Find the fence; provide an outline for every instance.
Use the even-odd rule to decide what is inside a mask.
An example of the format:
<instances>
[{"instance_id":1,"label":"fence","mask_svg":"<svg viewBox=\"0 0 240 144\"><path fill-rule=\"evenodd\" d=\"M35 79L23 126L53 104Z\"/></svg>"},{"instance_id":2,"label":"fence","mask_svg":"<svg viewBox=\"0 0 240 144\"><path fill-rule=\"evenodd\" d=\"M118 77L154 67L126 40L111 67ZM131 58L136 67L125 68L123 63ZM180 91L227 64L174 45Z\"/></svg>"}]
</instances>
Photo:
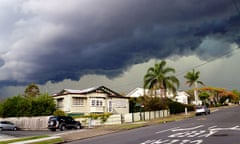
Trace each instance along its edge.
<instances>
[{"instance_id":1,"label":"fence","mask_svg":"<svg viewBox=\"0 0 240 144\"><path fill-rule=\"evenodd\" d=\"M43 116L39 117L21 117L15 118L17 117L7 118L0 118L0 120L4 120L13 122L18 127L21 129L28 130L40 130L47 129L47 125L49 116Z\"/></svg>"},{"instance_id":2,"label":"fence","mask_svg":"<svg viewBox=\"0 0 240 144\"><path fill-rule=\"evenodd\" d=\"M159 111L155 111L141 112L133 113L125 114L124 117L124 122L132 122L144 120L150 120L160 118L169 116L170 114L168 110L163 110Z\"/></svg>"},{"instance_id":3,"label":"fence","mask_svg":"<svg viewBox=\"0 0 240 144\"><path fill-rule=\"evenodd\" d=\"M106 125L120 124L125 123L129 123L144 120L148 120L160 118L169 116L170 114L168 110L163 110L159 111L141 112L134 113L112 115L108 118L106 122L102 123L100 119L92 120L93 119L83 118L77 118L75 119L81 122L83 126L88 127L90 127L99 126L103 124ZM20 128L24 130L46 130L47 128L48 120L49 116L44 116L40 117L29 117L9 118L0 118L0 120L5 120L10 121L14 123Z\"/></svg>"}]
</instances>

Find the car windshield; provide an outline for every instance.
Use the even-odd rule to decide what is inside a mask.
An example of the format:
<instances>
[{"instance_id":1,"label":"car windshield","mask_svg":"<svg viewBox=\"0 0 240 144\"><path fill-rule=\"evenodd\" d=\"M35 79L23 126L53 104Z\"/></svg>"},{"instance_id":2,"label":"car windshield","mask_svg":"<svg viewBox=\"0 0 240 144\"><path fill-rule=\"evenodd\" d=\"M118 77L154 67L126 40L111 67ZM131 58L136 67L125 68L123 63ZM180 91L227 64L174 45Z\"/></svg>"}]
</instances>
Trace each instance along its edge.
<instances>
[{"instance_id":1,"label":"car windshield","mask_svg":"<svg viewBox=\"0 0 240 144\"><path fill-rule=\"evenodd\" d=\"M55 117L51 117L50 116L49 121L56 120L58 119Z\"/></svg>"},{"instance_id":2,"label":"car windshield","mask_svg":"<svg viewBox=\"0 0 240 144\"><path fill-rule=\"evenodd\" d=\"M197 106L196 109L200 109L204 108L204 106Z\"/></svg>"},{"instance_id":3,"label":"car windshield","mask_svg":"<svg viewBox=\"0 0 240 144\"><path fill-rule=\"evenodd\" d=\"M0 124L9 125L13 125L15 124L9 121L1 121Z\"/></svg>"}]
</instances>

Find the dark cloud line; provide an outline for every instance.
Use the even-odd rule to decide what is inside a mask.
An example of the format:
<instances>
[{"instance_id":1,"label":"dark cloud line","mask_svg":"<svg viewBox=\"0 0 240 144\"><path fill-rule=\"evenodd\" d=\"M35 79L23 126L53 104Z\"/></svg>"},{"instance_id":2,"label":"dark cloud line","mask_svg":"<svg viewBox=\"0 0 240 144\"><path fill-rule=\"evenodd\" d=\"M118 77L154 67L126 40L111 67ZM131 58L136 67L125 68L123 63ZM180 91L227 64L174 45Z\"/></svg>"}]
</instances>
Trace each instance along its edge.
<instances>
[{"instance_id":1,"label":"dark cloud line","mask_svg":"<svg viewBox=\"0 0 240 144\"><path fill-rule=\"evenodd\" d=\"M80 1L73 1L70 3L63 0L59 9L53 9L60 6L58 1L52 1L47 4L39 1L29 1L19 6L22 13L22 17L18 14L14 26L14 30L11 31L13 37L9 38L9 51L2 56L2 61L0 58L0 72L4 73L4 77L0 78L0 86L19 84L25 84L32 82L43 84L48 81L59 82L65 79L78 80L84 75L89 74L96 74L105 75L109 78L113 78L119 76L126 70L133 65L145 62L152 58L165 59L174 55L183 56L196 55L202 59L207 60L215 59L228 51L231 43L240 44L240 39L239 35L240 29L240 14L233 11L234 6L232 2L228 0L210 0L206 1L196 0L184 0L180 1L174 0L155 0L151 1L145 0L124 0L120 1L104 0L100 2ZM210 43L207 48L203 47L206 41ZM62 7L65 3L66 2L66 6Z\"/></svg>"}]
</instances>

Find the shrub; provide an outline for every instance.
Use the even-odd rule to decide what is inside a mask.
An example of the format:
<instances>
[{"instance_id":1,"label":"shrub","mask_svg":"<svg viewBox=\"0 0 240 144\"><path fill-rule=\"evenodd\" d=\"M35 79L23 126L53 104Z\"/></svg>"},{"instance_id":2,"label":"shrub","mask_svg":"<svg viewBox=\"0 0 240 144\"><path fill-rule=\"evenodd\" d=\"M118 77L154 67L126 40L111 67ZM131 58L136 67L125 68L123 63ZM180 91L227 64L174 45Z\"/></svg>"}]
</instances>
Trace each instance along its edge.
<instances>
[{"instance_id":1,"label":"shrub","mask_svg":"<svg viewBox=\"0 0 240 144\"><path fill-rule=\"evenodd\" d=\"M54 114L52 115L57 116L66 116L66 113L63 111L59 109L58 109L52 113Z\"/></svg>"},{"instance_id":2,"label":"shrub","mask_svg":"<svg viewBox=\"0 0 240 144\"><path fill-rule=\"evenodd\" d=\"M182 113L185 112L185 108L187 108L188 111L193 111L194 110L194 106L192 105L188 105L173 101L169 101L169 105L168 103L170 112L172 114Z\"/></svg>"},{"instance_id":3,"label":"shrub","mask_svg":"<svg viewBox=\"0 0 240 144\"><path fill-rule=\"evenodd\" d=\"M111 113L95 114L94 113L86 116L83 117L88 118L90 118L95 120L100 119L102 123L106 122L109 117L110 117Z\"/></svg>"},{"instance_id":4,"label":"shrub","mask_svg":"<svg viewBox=\"0 0 240 144\"><path fill-rule=\"evenodd\" d=\"M112 114L108 113L105 113L101 115L100 118L102 123L105 123L110 116Z\"/></svg>"}]
</instances>

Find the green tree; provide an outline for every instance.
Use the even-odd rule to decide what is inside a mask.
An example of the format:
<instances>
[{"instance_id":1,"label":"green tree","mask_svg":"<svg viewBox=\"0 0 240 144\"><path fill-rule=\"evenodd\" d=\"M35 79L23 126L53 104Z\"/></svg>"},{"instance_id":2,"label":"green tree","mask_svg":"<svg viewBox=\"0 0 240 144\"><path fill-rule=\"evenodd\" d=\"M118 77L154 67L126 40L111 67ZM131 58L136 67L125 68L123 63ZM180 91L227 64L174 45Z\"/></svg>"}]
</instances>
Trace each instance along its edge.
<instances>
[{"instance_id":1,"label":"green tree","mask_svg":"<svg viewBox=\"0 0 240 144\"><path fill-rule=\"evenodd\" d=\"M4 116L3 115L3 104L4 103L0 102L0 117Z\"/></svg>"},{"instance_id":2,"label":"green tree","mask_svg":"<svg viewBox=\"0 0 240 144\"><path fill-rule=\"evenodd\" d=\"M239 103L240 99L240 92L239 91L235 89L236 90L232 90L232 94L233 92L236 96L233 100L234 103Z\"/></svg>"},{"instance_id":3,"label":"green tree","mask_svg":"<svg viewBox=\"0 0 240 144\"><path fill-rule=\"evenodd\" d=\"M54 101L52 97L51 97L47 94L43 94L37 97L32 100L32 106L31 115L34 116L44 116L54 114L52 113L56 110L56 106Z\"/></svg>"},{"instance_id":4,"label":"green tree","mask_svg":"<svg viewBox=\"0 0 240 144\"><path fill-rule=\"evenodd\" d=\"M174 74L175 74L175 69L168 67L166 67L166 61L162 61L159 63L157 63L153 66L155 67L150 67L144 77L144 89L148 89L153 92L154 92L155 97L157 95L157 91L161 90L161 97L166 97L166 94L167 90L171 90L174 94L179 86L179 81Z\"/></svg>"},{"instance_id":5,"label":"green tree","mask_svg":"<svg viewBox=\"0 0 240 144\"><path fill-rule=\"evenodd\" d=\"M30 116L44 116L54 114L52 113L56 110L56 106L54 101L52 97L51 97L46 94L42 94L37 97L32 98L28 98L20 95L11 97L0 103L0 117L11 117Z\"/></svg>"},{"instance_id":6,"label":"green tree","mask_svg":"<svg viewBox=\"0 0 240 144\"><path fill-rule=\"evenodd\" d=\"M25 116L29 116L31 115L30 111L31 113L31 102L29 100L22 96L18 95L19 96L16 96L9 98L5 101L3 102L2 107L2 117L14 117Z\"/></svg>"},{"instance_id":7,"label":"green tree","mask_svg":"<svg viewBox=\"0 0 240 144\"><path fill-rule=\"evenodd\" d=\"M203 100L204 105L206 105L208 98L209 100L210 94L206 92L203 92L199 94L199 97L202 102Z\"/></svg>"},{"instance_id":8,"label":"green tree","mask_svg":"<svg viewBox=\"0 0 240 144\"><path fill-rule=\"evenodd\" d=\"M205 84L201 81L199 79L200 72L199 71L195 72L194 68L191 72L187 72L187 74L183 77L187 79L186 84L190 87L192 87L193 85L194 89L194 94L195 104L196 104L200 103L198 101L198 84L204 85Z\"/></svg>"},{"instance_id":9,"label":"green tree","mask_svg":"<svg viewBox=\"0 0 240 144\"><path fill-rule=\"evenodd\" d=\"M34 83L32 83L28 85L25 90L25 96L31 98L35 97L39 95L40 95L40 90L38 86Z\"/></svg>"}]
</instances>

